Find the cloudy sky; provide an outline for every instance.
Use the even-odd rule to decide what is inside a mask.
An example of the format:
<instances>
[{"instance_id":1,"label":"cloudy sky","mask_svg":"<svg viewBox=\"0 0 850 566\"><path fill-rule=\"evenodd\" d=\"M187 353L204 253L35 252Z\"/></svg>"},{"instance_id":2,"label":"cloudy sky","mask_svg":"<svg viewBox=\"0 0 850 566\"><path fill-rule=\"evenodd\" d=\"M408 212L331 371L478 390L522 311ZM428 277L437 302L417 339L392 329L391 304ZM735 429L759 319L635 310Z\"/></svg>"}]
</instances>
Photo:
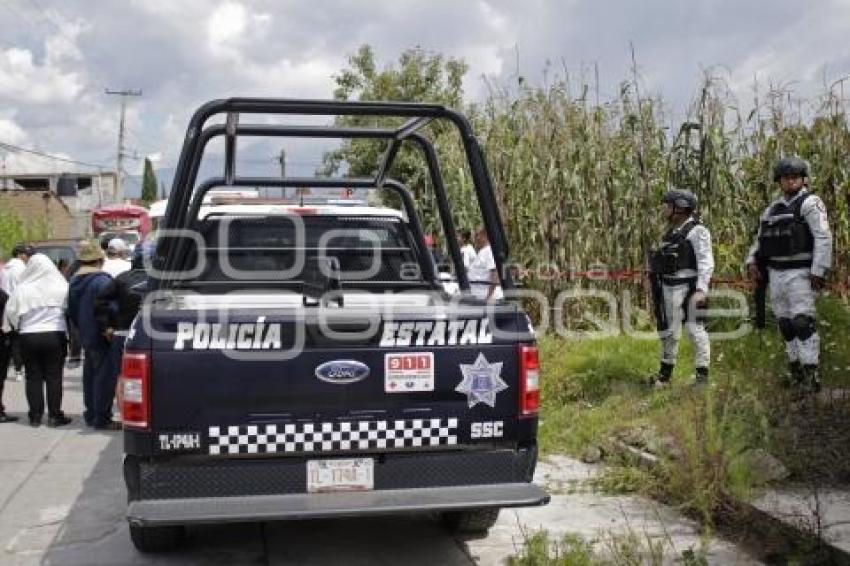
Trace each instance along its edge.
<instances>
[{"instance_id":1,"label":"cloudy sky","mask_svg":"<svg viewBox=\"0 0 850 566\"><path fill-rule=\"evenodd\" d=\"M103 89L141 89L144 95L130 100L126 147L135 157L153 156L164 173L175 163L187 120L195 107L209 99L228 96L331 97L334 74L344 67L348 56L364 43L372 45L380 62L386 64L412 45L466 60L470 68L464 88L469 98L481 97L485 90L483 77L507 81L517 73L539 82L547 63L574 73L598 64L603 96L612 95L630 67L630 44L634 45L644 90L663 94L673 113L684 111L704 69L719 67L742 100L750 100L752 80L787 85L803 97L823 89L825 85L850 74L850 0L522 0L360 0L287 1L281 0L0 0L0 141L107 167L115 163L119 101ZM6 168L72 168L18 152L6 152ZM313 170L315 157L295 153L289 166L297 173ZM125 167L131 175L140 172L141 160L129 158Z\"/></svg>"}]
</instances>

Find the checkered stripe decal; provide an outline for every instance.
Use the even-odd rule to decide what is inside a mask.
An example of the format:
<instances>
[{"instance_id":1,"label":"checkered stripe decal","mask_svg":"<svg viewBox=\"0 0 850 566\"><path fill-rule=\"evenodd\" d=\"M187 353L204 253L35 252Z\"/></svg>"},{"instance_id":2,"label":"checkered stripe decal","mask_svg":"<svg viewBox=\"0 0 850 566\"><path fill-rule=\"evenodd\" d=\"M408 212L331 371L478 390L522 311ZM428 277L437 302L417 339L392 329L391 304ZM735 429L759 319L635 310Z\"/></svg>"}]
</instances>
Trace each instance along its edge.
<instances>
[{"instance_id":1,"label":"checkered stripe decal","mask_svg":"<svg viewBox=\"0 0 850 566\"><path fill-rule=\"evenodd\" d=\"M425 447L457 444L458 418L432 419L357 421L255 425L242 426L210 427L208 447L210 455L238 454L293 453L417 447Z\"/></svg>"}]
</instances>

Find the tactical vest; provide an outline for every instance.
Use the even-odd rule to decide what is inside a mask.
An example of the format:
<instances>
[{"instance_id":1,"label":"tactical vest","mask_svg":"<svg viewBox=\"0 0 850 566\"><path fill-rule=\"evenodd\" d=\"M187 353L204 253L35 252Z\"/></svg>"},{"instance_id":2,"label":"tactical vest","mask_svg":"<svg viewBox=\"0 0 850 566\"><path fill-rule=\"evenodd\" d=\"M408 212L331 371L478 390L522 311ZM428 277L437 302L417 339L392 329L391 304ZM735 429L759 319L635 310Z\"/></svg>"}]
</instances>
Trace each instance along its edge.
<instances>
[{"instance_id":1,"label":"tactical vest","mask_svg":"<svg viewBox=\"0 0 850 566\"><path fill-rule=\"evenodd\" d=\"M668 275L673 275L679 271L688 269L697 270L697 262L694 248L692 244L687 238L692 229L700 223L696 220L688 220L681 228L669 231L663 238L660 246L650 254L650 271L657 274Z\"/></svg>"},{"instance_id":2,"label":"tactical vest","mask_svg":"<svg viewBox=\"0 0 850 566\"><path fill-rule=\"evenodd\" d=\"M801 206L812 193L807 193L788 204L781 201L771 206L766 219L761 222L758 251L760 256L769 261L770 267L781 268L811 267L812 255L814 248L814 240L813 235L807 223L801 214ZM808 259L799 259L793 262L771 261L775 258L789 257L799 254L809 254Z\"/></svg>"}]
</instances>

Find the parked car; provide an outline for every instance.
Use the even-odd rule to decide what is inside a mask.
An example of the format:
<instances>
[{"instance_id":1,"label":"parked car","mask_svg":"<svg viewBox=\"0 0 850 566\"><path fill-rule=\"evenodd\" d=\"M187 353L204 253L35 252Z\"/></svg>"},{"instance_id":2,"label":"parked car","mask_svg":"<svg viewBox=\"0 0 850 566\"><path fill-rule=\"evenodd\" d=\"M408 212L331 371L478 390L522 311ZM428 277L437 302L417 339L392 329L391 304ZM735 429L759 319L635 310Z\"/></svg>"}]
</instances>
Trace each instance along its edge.
<instances>
[{"instance_id":1,"label":"parked car","mask_svg":"<svg viewBox=\"0 0 850 566\"><path fill-rule=\"evenodd\" d=\"M53 239L36 242L32 244L37 252L48 256L57 266L66 278L69 274L69 271L78 259L78 252L80 243L80 239Z\"/></svg>"},{"instance_id":2,"label":"parked car","mask_svg":"<svg viewBox=\"0 0 850 566\"><path fill-rule=\"evenodd\" d=\"M472 295L453 228L452 212L431 142L415 131L435 118L453 123L466 143L469 163L496 261L507 263L507 244L486 166L467 119L449 109L429 104L251 99L233 99L208 103L193 116L175 175L170 206L163 223L173 235L159 237L153 259L158 271L148 282L157 299L144 302L127 335L118 390L124 430L123 474L128 495L127 515L131 540L141 552L165 551L181 543L187 525L434 512L455 532L484 532L495 524L500 509L547 504L551 496L532 481L536 464L540 366L534 329L519 303L498 299L487 302ZM293 186L292 179L235 176L237 135L252 132L296 138L319 130L246 124L239 113L409 117L399 129L325 127L327 137L370 137L395 143L414 138L426 155L446 240L459 282L459 296L448 296L423 238L421 218L413 196L399 180L383 179L397 153L391 146L375 179L298 178L298 188L348 187L355 181L359 190L393 191L401 208L341 203L266 202L248 197L240 203L204 202L205 194L219 188ZM227 135L224 175L195 183L206 143L215 135ZM204 125L213 114L226 114L229 126ZM514 287L509 271L499 269L501 283L506 290Z\"/></svg>"}]
</instances>

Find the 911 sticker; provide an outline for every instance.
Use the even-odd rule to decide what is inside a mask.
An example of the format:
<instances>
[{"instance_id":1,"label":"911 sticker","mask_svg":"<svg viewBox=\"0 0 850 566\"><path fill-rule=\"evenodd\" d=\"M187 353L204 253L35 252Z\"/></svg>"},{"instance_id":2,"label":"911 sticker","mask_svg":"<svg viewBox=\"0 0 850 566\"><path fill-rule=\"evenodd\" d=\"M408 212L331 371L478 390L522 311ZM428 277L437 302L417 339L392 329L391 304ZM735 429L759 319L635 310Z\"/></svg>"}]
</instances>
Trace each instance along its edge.
<instances>
[{"instance_id":1,"label":"911 sticker","mask_svg":"<svg viewBox=\"0 0 850 566\"><path fill-rule=\"evenodd\" d=\"M503 437L504 431L504 426L503 421L489 421L487 422L472 422L470 428L470 439L499 438Z\"/></svg>"},{"instance_id":2,"label":"911 sticker","mask_svg":"<svg viewBox=\"0 0 850 566\"><path fill-rule=\"evenodd\" d=\"M385 392L390 393L425 392L434 391L434 356L430 351L423 353L394 353L385 355Z\"/></svg>"},{"instance_id":3,"label":"911 sticker","mask_svg":"<svg viewBox=\"0 0 850 566\"><path fill-rule=\"evenodd\" d=\"M158 435L158 439L160 444L160 449L164 451L196 450L201 448L200 433L168 433Z\"/></svg>"}]
</instances>

